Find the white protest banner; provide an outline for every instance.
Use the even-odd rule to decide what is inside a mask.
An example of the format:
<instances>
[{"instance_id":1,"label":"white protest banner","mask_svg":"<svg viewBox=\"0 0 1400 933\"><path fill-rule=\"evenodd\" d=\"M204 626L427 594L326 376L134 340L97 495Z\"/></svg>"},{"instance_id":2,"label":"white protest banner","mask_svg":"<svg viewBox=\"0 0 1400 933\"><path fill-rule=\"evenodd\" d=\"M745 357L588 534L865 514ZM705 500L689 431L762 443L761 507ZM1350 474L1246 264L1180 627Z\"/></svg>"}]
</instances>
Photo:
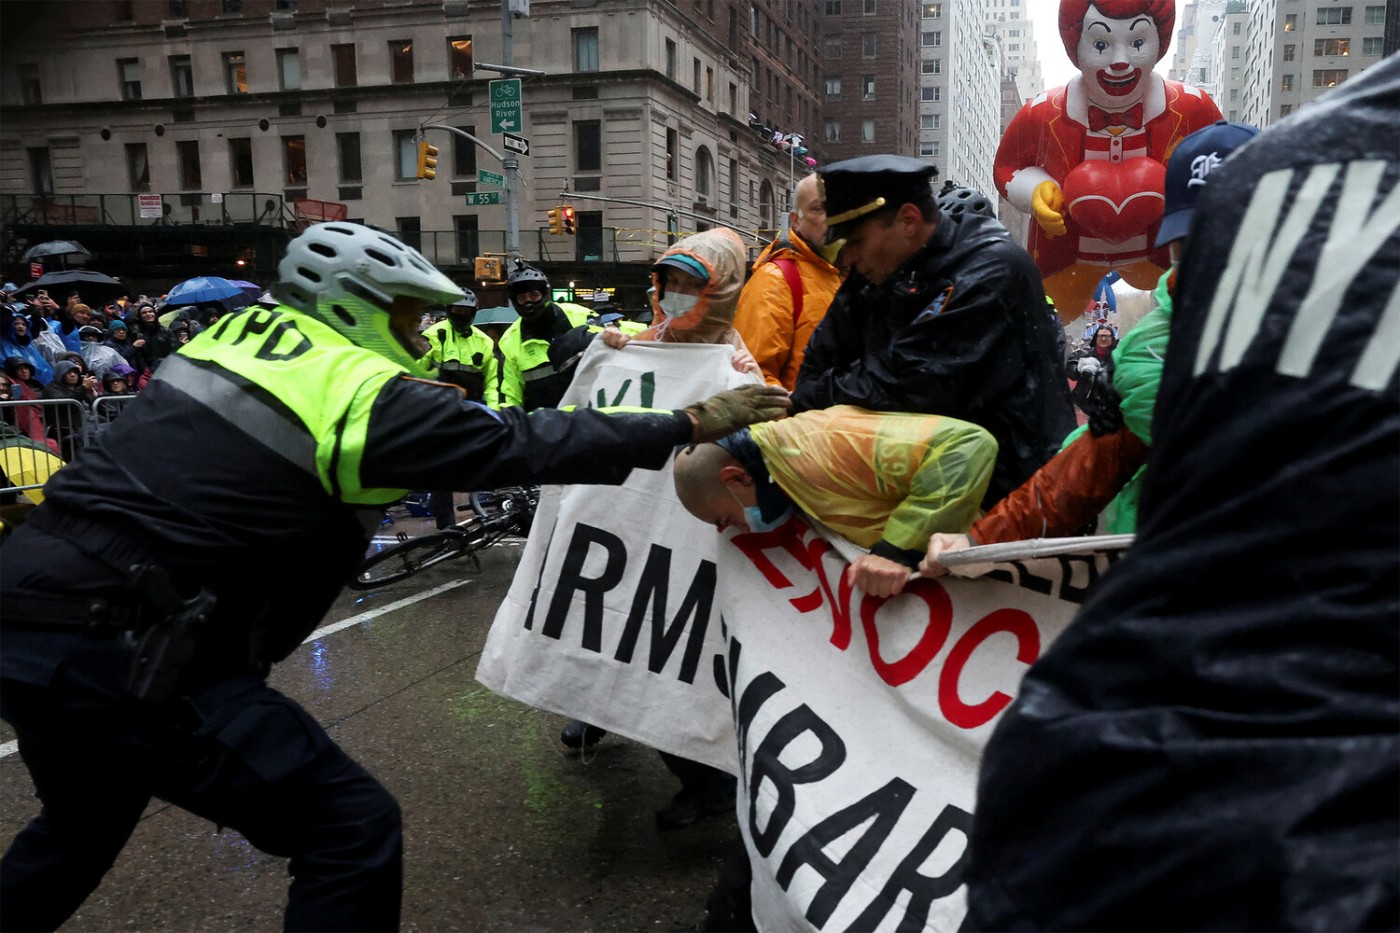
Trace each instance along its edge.
<instances>
[{"instance_id":1,"label":"white protest banner","mask_svg":"<svg viewBox=\"0 0 1400 933\"><path fill-rule=\"evenodd\" d=\"M716 553L721 540L714 528L692 517L678 504L669 465L661 471L636 470L622 487L580 485L545 489L514 581L495 618L476 676L489 689L527 704L577 718L660 749L733 772L737 769L729 707L716 681L715 659L723 653L715 601ZM594 341L580 363L563 405L679 408L755 378L734 371L729 346L632 343L619 352Z\"/></svg>"},{"instance_id":2,"label":"white protest banner","mask_svg":"<svg viewBox=\"0 0 1400 933\"><path fill-rule=\"evenodd\" d=\"M740 762L739 820L753 868L754 915L760 930L958 930L967 910L962 876L980 753L999 715L1014 698L1022 675L1069 622L1088 588L1108 565L1109 555L1092 552L1005 563L984 579L915 580L898 598L880 599L853 591L843 578L852 545L828 541L800 516L769 533L732 535L719 551L719 603L726 625L726 661Z\"/></svg>"}]
</instances>

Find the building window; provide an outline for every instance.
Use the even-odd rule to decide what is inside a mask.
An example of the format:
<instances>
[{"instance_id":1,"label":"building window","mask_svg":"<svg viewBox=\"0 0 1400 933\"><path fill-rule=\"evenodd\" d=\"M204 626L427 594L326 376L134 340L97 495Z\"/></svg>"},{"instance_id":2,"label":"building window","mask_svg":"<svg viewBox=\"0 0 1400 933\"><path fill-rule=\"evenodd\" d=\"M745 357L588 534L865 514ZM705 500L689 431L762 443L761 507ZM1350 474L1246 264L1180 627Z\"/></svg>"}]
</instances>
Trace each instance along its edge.
<instances>
[{"instance_id":1,"label":"building window","mask_svg":"<svg viewBox=\"0 0 1400 933\"><path fill-rule=\"evenodd\" d=\"M921 33L921 44L925 47L942 47L942 35L941 31L926 31Z\"/></svg>"},{"instance_id":2,"label":"building window","mask_svg":"<svg viewBox=\"0 0 1400 933\"><path fill-rule=\"evenodd\" d=\"M1295 76L1292 74L1285 74L1281 76L1281 81L1280 90L1286 92L1294 90L1294 80Z\"/></svg>"},{"instance_id":3,"label":"building window","mask_svg":"<svg viewBox=\"0 0 1400 933\"><path fill-rule=\"evenodd\" d=\"M453 219L456 236L459 261L465 264L479 253L479 226L477 214L470 215L455 215Z\"/></svg>"},{"instance_id":4,"label":"building window","mask_svg":"<svg viewBox=\"0 0 1400 933\"><path fill-rule=\"evenodd\" d=\"M413 44L411 39L389 40L388 45L390 64L390 73L391 83L398 84L406 84L414 82Z\"/></svg>"},{"instance_id":5,"label":"building window","mask_svg":"<svg viewBox=\"0 0 1400 933\"><path fill-rule=\"evenodd\" d=\"M668 38L665 42L665 71L666 77L674 81L677 76L678 59L677 44L672 40Z\"/></svg>"},{"instance_id":6,"label":"building window","mask_svg":"<svg viewBox=\"0 0 1400 933\"><path fill-rule=\"evenodd\" d=\"M1283 62L1291 62L1295 60L1296 48L1296 44L1285 44L1283 48Z\"/></svg>"},{"instance_id":7,"label":"building window","mask_svg":"<svg viewBox=\"0 0 1400 933\"><path fill-rule=\"evenodd\" d=\"M179 166L181 188L185 190L199 190L202 186L202 181L199 148L199 142L194 140L176 142L177 155Z\"/></svg>"},{"instance_id":8,"label":"building window","mask_svg":"<svg viewBox=\"0 0 1400 933\"><path fill-rule=\"evenodd\" d=\"M330 47L333 60L334 81L335 87L353 87L357 85L357 67L355 46L352 42L345 44L335 44Z\"/></svg>"},{"instance_id":9,"label":"building window","mask_svg":"<svg viewBox=\"0 0 1400 933\"><path fill-rule=\"evenodd\" d=\"M707 101L712 104L714 103L714 72L713 68L706 66L706 91L705 96Z\"/></svg>"},{"instance_id":10,"label":"building window","mask_svg":"<svg viewBox=\"0 0 1400 933\"><path fill-rule=\"evenodd\" d=\"M1289 115L1292 111L1293 107L1291 104L1281 104L1279 107L1279 116L1281 117Z\"/></svg>"},{"instance_id":11,"label":"building window","mask_svg":"<svg viewBox=\"0 0 1400 933\"><path fill-rule=\"evenodd\" d=\"M358 132L336 134L339 180L340 184L354 184L362 182L361 151L360 136Z\"/></svg>"},{"instance_id":12,"label":"building window","mask_svg":"<svg viewBox=\"0 0 1400 933\"><path fill-rule=\"evenodd\" d=\"M826 0L825 5L825 14L828 16L840 16L842 12L842 0Z\"/></svg>"},{"instance_id":13,"label":"building window","mask_svg":"<svg viewBox=\"0 0 1400 933\"><path fill-rule=\"evenodd\" d=\"M305 137L300 135L283 137L285 183L287 187L305 187L308 182Z\"/></svg>"},{"instance_id":14,"label":"building window","mask_svg":"<svg viewBox=\"0 0 1400 933\"><path fill-rule=\"evenodd\" d=\"M920 148L920 157L939 157L941 153L941 142L934 141L922 144Z\"/></svg>"},{"instance_id":15,"label":"building window","mask_svg":"<svg viewBox=\"0 0 1400 933\"><path fill-rule=\"evenodd\" d=\"M1383 52L1383 37L1364 37L1362 40L1362 56L1380 56Z\"/></svg>"},{"instance_id":16,"label":"building window","mask_svg":"<svg viewBox=\"0 0 1400 933\"><path fill-rule=\"evenodd\" d=\"M696 150L695 177L695 184L697 200L707 204L713 203L712 199L714 188L714 169L713 160L707 147L701 146Z\"/></svg>"},{"instance_id":17,"label":"building window","mask_svg":"<svg viewBox=\"0 0 1400 933\"><path fill-rule=\"evenodd\" d=\"M701 86L700 82L701 64L699 58L693 59L692 90L697 96L700 94Z\"/></svg>"},{"instance_id":18,"label":"building window","mask_svg":"<svg viewBox=\"0 0 1400 933\"><path fill-rule=\"evenodd\" d=\"M1231 68L1230 77L1232 81L1238 81L1241 77L1241 68L1237 66Z\"/></svg>"},{"instance_id":19,"label":"building window","mask_svg":"<svg viewBox=\"0 0 1400 933\"><path fill-rule=\"evenodd\" d=\"M296 12L298 7L298 0L276 0L275 4L275 8L279 11Z\"/></svg>"},{"instance_id":20,"label":"building window","mask_svg":"<svg viewBox=\"0 0 1400 933\"><path fill-rule=\"evenodd\" d=\"M936 102L941 101L941 87L937 86L925 86L920 89L921 100L927 102Z\"/></svg>"},{"instance_id":21,"label":"building window","mask_svg":"<svg viewBox=\"0 0 1400 933\"><path fill-rule=\"evenodd\" d=\"M842 89L842 78L839 76L830 76L825 81L825 94L827 98L840 98Z\"/></svg>"},{"instance_id":22,"label":"building window","mask_svg":"<svg viewBox=\"0 0 1400 933\"><path fill-rule=\"evenodd\" d=\"M147 147L145 143L127 143L125 147L130 191L138 192L150 192L150 179Z\"/></svg>"},{"instance_id":23,"label":"building window","mask_svg":"<svg viewBox=\"0 0 1400 933\"><path fill-rule=\"evenodd\" d=\"M168 58L172 87L173 96L179 98L185 98L194 96L191 55L175 55Z\"/></svg>"},{"instance_id":24,"label":"building window","mask_svg":"<svg viewBox=\"0 0 1400 933\"><path fill-rule=\"evenodd\" d=\"M276 49L280 88L284 90L301 90L302 83L299 50L295 48Z\"/></svg>"},{"instance_id":25,"label":"building window","mask_svg":"<svg viewBox=\"0 0 1400 933\"><path fill-rule=\"evenodd\" d=\"M1316 25L1345 25L1351 23L1352 7L1324 7L1317 10Z\"/></svg>"},{"instance_id":26,"label":"building window","mask_svg":"<svg viewBox=\"0 0 1400 933\"><path fill-rule=\"evenodd\" d=\"M943 5L940 1L935 3L925 3L923 6L923 18L941 18L943 10Z\"/></svg>"},{"instance_id":27,"label":"building window","mask_svg":"<svg viewBox=\"0 0 1400 933\"><path fill-rule=\"evenodd\" d=\"M1313 71L1312 86L1316 88L1327 88L1334 87L1347 79L1349 69L1321 69Z\"/></svg>"},{"instance_id":28,"label":"building window","mask_svg":"<svg viewBox=\"0 0 1400 933\"><path fill-rule=\"evenodd\" d=\"M1231 50L1231 60L1239 60L1241 57L1241 48L1238 46L1233 46Z\"/></svg>"},{"instance_id":29,"label":"building window","mask_svg":"<svg viewBox=\"0 0 1400 933\"><path fill-rule=\"evenodd\" d=\"M453 79L458 80L466 79L471 77L474 69L472 40L472 36L458 36L448 38L448 49L450 73Z\"/></svg>"},{"instance_id":30,"label":"building window","mask_svg":"<svg viewBox=\"0 0 1400 933\"><path fill-rule=\"evenodd\" d=\"M1229 94L1229 99L1231 103L1239 101L1239 88L1231 88Z\"/></svg>"},{"instance_id":31,"label":"building window","mask_svg":"<svg viewBox=\"0 0 1400 933\"><path fill-rule=\"evenodd\" d=\"M861 138L861 143L872 143L875 141L876 129L876 121L873 119L866 119L862 121Z\"/></svg>"},{"instance_id":32,"label":"building window","mask_svg":"<svg viewBox=\"0 0 1400 933\"><path fill-rule=\"evenodd\" d=\"M184 18L188 15L187 8L187 0L168 0L168 10L170 18Z\"/></svg>"},{"instance_id":33,"label":"building window","mask_svg":"<svg viewBox=\"0 0 1400 933\"><path fill-rule=\"evenodd\" d=\"M119 59L117 63L122 100L142 100L140 66L139 59Z\"/></svg>"},{"instance_id":34,"label":"building window","mask_svg":"<svg viewBox=\"0 0 1400 933\"><path fill-rule=\"evenodd\" d=\"M863 0L863 15L875 15L877 12L877 0Z\"/></svg>"},{"instance_id":35,"label":"building window","mask_svg":"<svg viewBox=\"0 0 1400 933\"><path fill-rule=\"evenodd\" d=\"M827 36L824 40L824 46L823 50L825 59L838 60L843 56L843 42L841 36Z\"/></svg>"},{"instance_id":36,"label":"building window","mask_svg":"<svg viewBox=\"0 0 1400 933\"><path fill-rule=\"evenodd\" d=\"M823 138L825 142L832 143L837 143L841 142L841 125L839 121L833 120L825 120L823 126Z\"/></svg>"},{"instance_id":37,"label":"building window","mask_svg":"<svg viewBox=\"0 0 1400 933\"><path fill-rule=\"evenodd\" d=\"M774 229L775 209L774 193L770 181L764 180L760 186L759 195L759 225L761 230L770 230Z\"/></svg>"},{"instance_id":38,"label":"building window","mask_svg":"<svg viewBox=\"0 0 1400 933\"><path fill-rule=\"evenodd\" d=\"M230 186L234 188L252 188L254 184L254 171L252 154L251 139L246 137L228 139L230 168Z\"/></svg>"},{"instance_id":39,"label":"building window","mask_svg":"<svg viewBox=\"0 0 1400 933\"><path fill-rule=\"evenodd\" d=\"M601 158L601 122L597 120L574 121L574 148L576 172L598 172L602 171Z\"/></svg>"},{"instance_id":40,"label":"building window","mask_svg":"<svg viewBox=\"0 0 1400 933\"><path fill-rule=\"evenodd\" d=\"M458 178L475 178L477 174L477 148L471 141L453 134L454 146L454 176ZM469 135L475 135L475 125L457 127Z\"/></svg>"},{"instance_id":41,"label":"building window","mask_svg":"<svg viewBox=\"0 0 1400 933\"><path fill-rule=\"evenodd\" d=\"M1297 14L1285 14L1284 31L1287 32L1292 32L1296 31L1297 23Z\"/></svg>"},{"instance_id":42,"label":"building window","mask_svg":"<svg viewBox=\"0 0 1400 933\"><path fill-rule=\"evenodd\" d=\"M227 94L243 94L248 92L245 54L241 51L223 53L223 60Z\"/></svg>"},{"instance_id":43,"label":"building window","mask_svg":"<svg viewBox=\"0 0 1400 933\"><path fill-rule=\"evenodd\" d=\"M222 12L225 14L238 14L242 12L242 0L222 0Z\"/></svg>"},{"instance_id":44,"label":"building window","mask_svg":"<svg viewBox=\"0 0 1400 933\"><path fill-rule=\"evenodd\" d=\"M931 130L935 128L934 118L935 114L920 114L920 128L926 130Z\"/></svg>"},{"instance_id":45,"label":"building window","mask_svg":"<svg viewBox=\"0 0 1400 933\"><path fill-rule=\"evenodd\" d=\"M421 218L416 216L395 218L395 223L398 239L408 246L421 251L422 239Z\"/></svg>"},{"instance_id":46,"label":"building window","mask_svg":"<svg viewBox=\"0 0 1400 933\"><path fill-rule=\"evenodd\" d=\"M35 63L25 63L20 65L20 76L21 98L24 104L29 105L42 104L43 100L39 72L39 65Z\"/></svg>"},{"instance_id":47,"label":"building window","mask_svg":"<svg viewBox=\"0 0 1400 933\"><path fill-rule=\"evenodd\" d=\"M878 37L876 33L872 32L864 32L862 35L862 57L866 59L875 59L878 55Z\"/></svg>"},{"instance_id":48,"label":"building window","mask_svg":"<svg viewBox=\"0 0 1400 933\"><path fill-rule=\"evenodd\" d=\"M1365 6L1364 23L1367 25L1384 25L1386 18L1385 13L1387 9L1383 6L1378 5L1374 6Z\"/></svg>"},{"instance_id":49,"label":"building window","mask_svg":"<svg viewBox=\"0 0 1400 933\"><path fill-rule=\"evenodd\" d=\"M1317 39L1314 43L1314 56L1350 56L1350 40L1343 38L1332 38L1330 39Z\"/></svg>"},{"instance_id":50,"label":"building window","mask_svg":"<svg viewBox=\"0 0 1400 933\"><path fill-rule=\"evenodd\" d=\"M728 86L729 112L732 115L738 113L737 85L731 81Z\"/></svg>"},{"instance_id":51,"label":"building window","mask_svg":"<svg viewBox=\"0 0 1400 933\"><path fill-rule=\"evenodd\" d=\"M862 77L862 100L867 101L874 100L876 96L875 83L875 76L869 74Z\"/></svg>"},{"instance_id":52,"label":"building window","mask_svg":"<svg viewBox=\"0 0 1400 933\"><path fill-rule=\"evenodd\" d=\"M415 180L417 172L417 143L415 130L401 130L393 132L394 150L396 154L396 180L400 181Z\"/></svg>"},{"instance_id":53,"label":"building window","mask_svg":"<svg viewBox=\"0 0 1400 933\"><path fill-rule=\"evenodd\" d=\"M594 27L572 29L574 69L577 72L599 72L599 56L598 29ZM698 94L698 77L695 88Z\"/></svg>"},{"instance_id":54,"label":"building window","mask_svg":"<svg viewBox=\"0 0 1400 933\"><path fill-rule=\"evenodd\" d=\"M729 196L729 214L731 218L738 218L739 174L739 160L730 158L728 172L729 180L728 184Z\"/></svg>"},{"instance_id":55,"label":"building window","mask_svg":"<svg viewBox=\"0 0 1400 933\"><path fill-rule=\"evenodd\" d=\"M678 132L674 129L668 129L666 131L666 178L673 181L679 177Z\"/></svg>"},{"instance_id":56,"label":"building window","mask_svg":"<svg viewBox=\"0 0 1400 933\"><path fill-rule=\"evenodd\" d=\"M34 193L42 195L52 195L55 188L54 184L50 151L48 147L35 147L27 149L29 162L31 181Z\"/></svg>"},{"instance_id":57,"label":"building window","mask_svg":"<svg viewBox=\"0 0 1400 933\"><path fill-rule=\"evenodd\" d=\"M1237 21L1232 24L1232 35L1236 36L1240 36L1242 31L1242 23Z\"/></svg>"}]
</instances>

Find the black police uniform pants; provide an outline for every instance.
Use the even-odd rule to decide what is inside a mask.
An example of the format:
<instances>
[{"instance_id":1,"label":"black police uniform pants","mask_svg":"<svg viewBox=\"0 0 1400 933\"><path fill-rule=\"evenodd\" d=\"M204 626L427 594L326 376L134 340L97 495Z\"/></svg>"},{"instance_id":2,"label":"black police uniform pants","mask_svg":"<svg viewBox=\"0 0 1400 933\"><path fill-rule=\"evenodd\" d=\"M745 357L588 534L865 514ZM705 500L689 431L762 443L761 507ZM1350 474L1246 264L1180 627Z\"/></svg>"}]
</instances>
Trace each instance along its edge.
<instances>
[{"instance_id":1,"label":"black police uniform pants","mask_svg":"<svg viewBox=\"0 0 1400 933\"><path fill-rule=\"evenodd\" d=\"M0 684L0 716L12 724L43 809L15 839L0 864L0 925L6 930L52 930L65 921L92 892L115 861L152 797L168 801L221 827L232 827L263 852L288 858L292 881L284 921L288 930L392 930L398 928L402 883L402 825L397 802L374 778L349 758L299 705L256 679L215 683L174 708L157 713L138 708L82 674L81 667L59 673L60 681L49 688L7 680Z\"/></svg>"}]
</instances>

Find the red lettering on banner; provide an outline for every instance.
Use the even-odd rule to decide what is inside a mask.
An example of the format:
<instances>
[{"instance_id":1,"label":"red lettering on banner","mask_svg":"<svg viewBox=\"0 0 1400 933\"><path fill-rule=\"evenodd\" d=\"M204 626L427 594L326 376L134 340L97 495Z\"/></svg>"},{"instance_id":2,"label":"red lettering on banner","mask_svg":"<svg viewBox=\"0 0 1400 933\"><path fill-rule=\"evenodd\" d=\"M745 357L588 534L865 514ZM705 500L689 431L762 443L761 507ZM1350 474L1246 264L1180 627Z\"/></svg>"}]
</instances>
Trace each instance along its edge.
<instances>
[{"instance_id":1,"label":"red lettering on banner","mask_svg":"<svg viewBox=\"0 0 1400 933\"><path fill-rule=\"evenodd\" d=\"M880 636L875 621L876 613L890 598L866 596L862 598L860 610L861 620L873 669L884 682L891 686L899 686L917 677L939 653L946 641L952 625L952 605L945 589L939 584L931 580L918 582L905 591L924 601L929 610L926 628L913 648L902 658L893 662L886 662L880 652Z\"/></svg>"},{"instance_id":2,"label":"red lettering on banner","mask_svg":"<svg viewBox=\"0 0 1400 933\"><path fill-rule=\"evenodd\" d=\"M1012 701L1012 697L1000 691L994 691L986 701L974 704L966 704L959 695L958 682L963 669L975 650L991 635L1001 632L1011 633L1018 642L1016 659L1028 665L1038 659L1040 652L1040 638L1038 628L1030 615L1022 610L1003 608L990 613L971 627L952 648L939 676L938 701L945 718L953 725L966 729L973 729L990 721Z\"/></svg>"},{"instance_id":3,"label":"red lettering on banner","mask_svg":"<svg viewBox=\"0 0 1400 933\"><path fill-rule=\"evenodd\" d=\"M806 570L816 573L819 586L805 595L788 599L790 604L799 612L804 614L815 610L825 602L830 608L832 625L831 644L844 652L849 646L852 632L850 612L852 587L842 571L835 594L822 559L833 548L829 543L813 533L807 524L795 517L778 528L762 533L743 533L735 536L732 541L749 559L774 589L783 589L796 585L773 564L764 552L768 550L781 550L786 552ZM810 541L803 542L803 534L814 534Z\"/></svg>"}]
</instances>

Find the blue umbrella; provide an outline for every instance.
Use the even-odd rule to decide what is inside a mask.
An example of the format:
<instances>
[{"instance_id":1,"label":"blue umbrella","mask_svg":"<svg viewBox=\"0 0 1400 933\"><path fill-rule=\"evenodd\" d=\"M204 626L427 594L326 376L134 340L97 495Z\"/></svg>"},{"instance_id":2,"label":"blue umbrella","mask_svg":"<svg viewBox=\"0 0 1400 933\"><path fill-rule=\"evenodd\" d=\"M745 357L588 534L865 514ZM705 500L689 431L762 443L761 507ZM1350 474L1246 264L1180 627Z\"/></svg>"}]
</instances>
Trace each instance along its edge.
<instances>
[{"instance_id":1,"label":"blue umbrella","mask_svg":"<svg viewBox=\"0 0 1400 933\"><path fill-rule=\"evenodd\" d=\"M208 276L193 278L180 283L171 289L165 299L167 305L184 305L211 302L220 302L228 298L241 297L244 293L239 286L222 277Z\"/></svg>"}]
</instances>

